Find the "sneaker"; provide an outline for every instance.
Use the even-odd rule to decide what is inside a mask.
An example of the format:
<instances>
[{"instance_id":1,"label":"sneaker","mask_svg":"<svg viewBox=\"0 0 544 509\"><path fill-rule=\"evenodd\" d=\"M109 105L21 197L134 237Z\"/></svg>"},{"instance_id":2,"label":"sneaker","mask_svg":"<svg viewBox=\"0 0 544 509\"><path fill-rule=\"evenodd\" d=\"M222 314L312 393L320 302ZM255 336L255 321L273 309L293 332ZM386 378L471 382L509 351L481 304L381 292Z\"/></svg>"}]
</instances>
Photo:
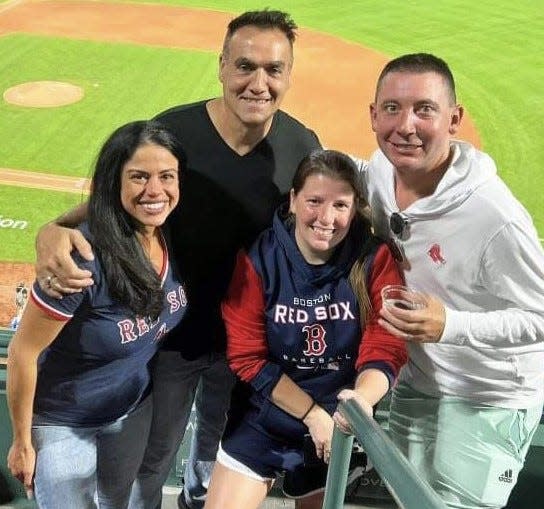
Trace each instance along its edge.
<instances>
[{"instance_id":1,"label":"sneaker","mask_svg":"<svg viewBox=\"0 0 544 509\"><path fill-rule=\"evenodd\" d=\"M185 498L183 494L183 492L182 492L178 495L177 500L177 505L178 509L189 509L187 505L186 506Z\"/></svg>"},{"instance_id":2,"label":"sneaker","mask_svg":"<svg viewBox=\"0 0 544 509\"><path fill-rule=\"evenodd\" d=\"M295 499L304 497L324 491L327 474L327 465L323 463L322 465L305 466L301 466L293 471L286 471L284 475L282 490L286 497Z\"/></svg>"},{"instance_id":3,"label":"sneaker","mask_svg":"<svg viewBox=\"0 0 544 509\"><path fill-rule=\"evenodd\" d=\"M177 503L178 509L191 509L189 505L187 503L185 499L184 491L182 490L178 496L177 499Z\"/></svg>"},{"instance_id":4,"label":"sneaker","mask_svg":"<svg viewBox=\"0 0 544 509\"><path fill-rule=\"evenodd\" d=\"M177 503L178 509L202 509L204 505L204 500L200 500L194 501L191 504L187 502L186 498L185 497L183 488L182 486L182 490L179 494L177 498Z\"/></svg>"}]
</instances>

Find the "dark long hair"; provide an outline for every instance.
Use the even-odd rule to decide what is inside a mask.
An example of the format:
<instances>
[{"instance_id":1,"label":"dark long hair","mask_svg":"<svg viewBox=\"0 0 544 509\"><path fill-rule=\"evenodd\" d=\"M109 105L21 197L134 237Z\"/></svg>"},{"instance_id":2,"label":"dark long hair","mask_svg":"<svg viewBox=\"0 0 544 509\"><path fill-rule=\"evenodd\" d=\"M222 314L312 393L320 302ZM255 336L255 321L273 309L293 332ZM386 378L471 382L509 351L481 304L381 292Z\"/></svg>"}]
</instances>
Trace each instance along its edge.
<instances>
[{"instance_id":1,"label":"dark long hair","mask_svg":"<svg viewBox=\"0 0 544 509\"><path fill-rule=\"evenodd\" d=\"M179 151L178 143L173 135L158 123L154 121L135 121L122 126L112 133L103 146L98 156L93 177L88 212L88 221L93 240L93 249L101 263L109 289L111 297L131 309L138 316L156 319L163 308L165 299L159 276L156 272L136 236L136 225L132 218L124 209L121 202L121 179L123 167L139 147L146 144L153 144L166 148L175 156Z\"/></svg>"},{"instance_id":2,"label":"dark long hair","mask_svg":"<svg viewBox=\"0 0 544 509\"><path fill-rule=\"evenodd\" d=\"M332 179L348 183L354 191L356 214L353 221L360 221L363 226L362 230L370 235L371 229L367 202L363 195L361 177L353 160L346 154L333 150L316 150L304 158L299 165L293 179L292 186L295 196L303 188L307 178L313 175L323 175ZM361 326L363 326L371 310L371 302L367 291L366 276L367 254L365 251L355 262L350 272L349 280L358 302L360 310Z\"/></svg>"}]
</instances>

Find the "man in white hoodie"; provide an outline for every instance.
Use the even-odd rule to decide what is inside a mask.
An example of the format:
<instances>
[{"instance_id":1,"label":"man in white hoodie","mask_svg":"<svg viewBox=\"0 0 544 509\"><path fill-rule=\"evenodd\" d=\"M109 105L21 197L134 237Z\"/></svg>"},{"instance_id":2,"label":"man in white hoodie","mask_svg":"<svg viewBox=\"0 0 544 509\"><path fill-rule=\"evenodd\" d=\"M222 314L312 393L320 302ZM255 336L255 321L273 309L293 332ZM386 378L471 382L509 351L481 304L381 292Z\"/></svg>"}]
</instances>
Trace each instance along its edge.
<instances>
[{"instance_id":1,"label":"man in white hoodie","mask_svg":"<svg viewBox=\"0 0 544 509\"><path fill-rule=\"evenodd\" d=\"M370 107L371 121L380 148L363 170L376 233L393 244L407 284L423 293L427 307L417 310L381 307L383 326L408 342L409 362L402 370L393 394L389 426L393 440L450 508L498 508L506 505L542 413L544 385L544 254L530 216L497 175L494 160L467 143L452 140L463 117L463 108L456 103L454 79L445 61L428 54L403 55L387 64L378 80L375 102ZM354 396L348 390L341 397Z\"/></svg>"}]
</instances>

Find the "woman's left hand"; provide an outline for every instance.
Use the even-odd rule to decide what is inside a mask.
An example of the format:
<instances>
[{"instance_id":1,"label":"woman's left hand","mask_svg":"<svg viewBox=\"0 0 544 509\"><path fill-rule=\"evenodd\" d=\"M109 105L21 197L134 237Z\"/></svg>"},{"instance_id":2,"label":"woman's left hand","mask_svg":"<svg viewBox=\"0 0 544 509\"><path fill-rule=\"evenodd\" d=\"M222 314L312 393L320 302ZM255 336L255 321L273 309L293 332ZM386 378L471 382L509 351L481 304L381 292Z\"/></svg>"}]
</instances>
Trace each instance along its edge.
<instances>
[{"instance_id":1,"label":"woman's left hand","mask_svg":"<svg viewBox=\"0 0 544 509\"><path fill-rule=\"evenodd\" d=\"M359 405L365 413L371 417L373 416L373 409L371 405L358 393L354 390L348 389L343 389L338 395L338 399L341 401L345 401L350 399L354 399ZM346 434L354 434L348 422L338 410L336 410L333 416L334 421L339 428Z\"/></svg>"},{"instance_id":2,"label":"woman's left hand","mask_svg":"<svg viewBox=\"0 0 544 509\"><path fill-rule=\"evenodd\" d=\"M20 482L24 484L27 494L32 492L36 459L36 454L32 444L24 444L14 441L8 453L7 461L8 467L12 475L17 478Z\"/></svg>"}]
</instances>

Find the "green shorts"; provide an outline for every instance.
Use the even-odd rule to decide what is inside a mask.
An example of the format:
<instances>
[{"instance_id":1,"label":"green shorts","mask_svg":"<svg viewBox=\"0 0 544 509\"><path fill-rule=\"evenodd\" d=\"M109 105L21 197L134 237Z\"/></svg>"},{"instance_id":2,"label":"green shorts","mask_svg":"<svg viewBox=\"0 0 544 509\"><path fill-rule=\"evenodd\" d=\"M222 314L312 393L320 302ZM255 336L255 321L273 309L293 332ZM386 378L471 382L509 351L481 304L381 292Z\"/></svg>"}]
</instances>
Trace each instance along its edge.
<instances>
[{"instance_id":1,"label":"green shorts","mask_svg":"<svg viewBox=\"0 0 544 509\"><path fill-rule=\"evenodd\" d=\"M509 409L475 403L464 399L446 396L439 398L431 397L414 390L406 384L399 384L393 391L389 421L389 431L392 439L420 474L442 498L448 507L468 509L479 508L500 508L506 505L509 496L515 484L542 413L542 406L529 409Z\"/></svg>"}]
</instances>

